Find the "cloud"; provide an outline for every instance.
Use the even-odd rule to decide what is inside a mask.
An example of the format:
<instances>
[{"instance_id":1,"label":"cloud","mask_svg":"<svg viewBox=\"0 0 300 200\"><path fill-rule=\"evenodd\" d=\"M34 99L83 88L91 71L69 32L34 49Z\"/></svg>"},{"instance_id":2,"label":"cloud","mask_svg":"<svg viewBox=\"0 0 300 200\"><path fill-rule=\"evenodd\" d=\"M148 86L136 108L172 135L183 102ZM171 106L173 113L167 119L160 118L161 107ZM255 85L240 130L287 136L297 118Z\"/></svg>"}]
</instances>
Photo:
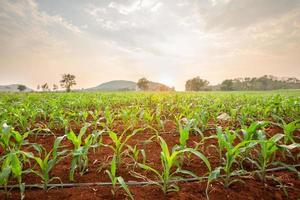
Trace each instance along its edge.
<instances>
[{"instance_id":1,"label":"cloud","mask_svg":"<svg viewBox=\"0 0 300 200\"><path fill-rule=\"evenodd\" d=\"M158 11L163 4L163 3L159 1L149 0L134 0L132 1L124 1L114 2L116 1L111 2L108 6L110 8L116 9L119 13L123 15L127 15L135 12L141 10L148 10L152 12L154 12Z\"/></svg>"},{"instance_id":2,"label":"cloud","mask_svg":"<svg viewBox=\"0 0 300 200\"><path fill-rule=\"evenodd\" d=\"M18 1L0 1L0 11L2 14L0 15L1 31L0 35L1 45L0 49L2 53L9 51L9 49L16 50L16 51L20 48L30 50L37 52L49 51L59 48L66 48L66 42L57 38L54 30L65 31L66 34L75 34L77 35L82 33L80 28L67 21L59 15L50 15L44 12L39 10L37 3L33 0L22 0Z\"/></svg>"},{"instance_id":3,"label":"cloud","mask_svg":"<svg viewBox=\"0 0 300 200\"><path fill-rule=\"evenodd\" d=\"M257 23L260 23L267 20L276 18L287 13L292 10L300 6L300 0L288 0L290 1L282 0L229 0L226 1L222 0L221 1L213 0L210 6L203 7L199 6L199 11L206 22L207 29L212 30L216 30L229 29L231 28L236 29L245 28Z\"/></svg>"},{"instance_id":4,"label":"cloud","mask_svg":"<svg viewBox=\"0 0 300 200\"><path fill-rule=\"evenodd\" d=\"M54 68L48 74L65 71L76 73L83 79L77 82L84 84L99 84L100 79L107 80L117 78L136 80L141 76L146 76L151 79L159 80L163 78L175 80L176 88L184 87L184 79L199 75L217 84L220 77L229 78L239 73L247 75L269 71L279 74L287 73L285 69L300 74L296 69L300 47L300 9L299 0L152 0L137 0L89 1L75 0L71 2L65 1L58 4L53 1L33 0L16 0L14 1L0 1L0 67L5 69L6 74L10 74L17 69L27 74L27 69L39 66ZM266 70L261 69L259 65L268 66Z\"/></svg>"},{"instance_id":5,"label":"cloud","mask_svg":"<svg viewBox=\"0 0 300 200\"><path fill-rule=\"evenodd\" d=\"M1 12L12 21L16 18L23 18L24 23L31 24L35 24L40 23L38 24L46 26L49 25L58 25L65 29L69 30L71 32L76 34L81 33L81 32L80 28L67 21L62 17L59 15L52 15L52 16L44 12L40 11L37 4L35 0L21 0L16 2L8 1L1 1Z\"/></svg>"},{"instance_id":6,"label":"cloud","mask_svg":"<svg viewBox=\"0 0 300 200\"><path fill-rule=\"evenodd\" d=\"M120 3L112 2L107 6L110 8L112 8L117 10L120 14L127 15L140 9L141 7L141 1L137 0L139 1L133 1L132 3L128 5L124 5Z\"/></svg>"}]
</instances>

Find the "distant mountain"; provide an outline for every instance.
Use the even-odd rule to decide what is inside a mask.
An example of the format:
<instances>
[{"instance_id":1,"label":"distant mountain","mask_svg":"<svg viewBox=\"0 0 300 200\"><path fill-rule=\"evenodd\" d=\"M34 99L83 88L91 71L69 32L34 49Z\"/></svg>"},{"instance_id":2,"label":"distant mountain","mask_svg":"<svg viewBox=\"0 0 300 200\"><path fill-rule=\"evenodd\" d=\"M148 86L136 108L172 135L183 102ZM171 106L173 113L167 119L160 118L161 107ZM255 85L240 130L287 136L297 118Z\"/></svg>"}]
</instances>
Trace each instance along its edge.
<instances>
[{"instance_id":1,"label":"distant mountain","mask_svg":"<svg viewBox=\"0 0 300 200\"><path fill-rule=\"evenodd\" d=\"M111 81L103 83L98 86L92 88L84 89L87 91L134 91L139 90L136 82L124 80L113 80L115 81ZM152 91L170 91L173 89L163 84L155 82L150 82L149 86L149 90Z\"/></svg>"},{"instance_id":2,"label":"distant mountain","mask_svg":"<svg viewBox=\"0 0 300 200\"><path fill-rule=\"evenodd\" d=\"M17 92L21 91L17 88L22 84L12 84L10 85L3 85L1 86L0 84L0 92ZM23 86L26 88L22 91L25 92L27 92L34 91L26 86Z\"/></svg>"},{"instance_id":3,"label":"distant mountain","mask_svg":"<svg viewBox=\"0 0 300 200\"><path fill-rule=\"evenodd\" d=\"M111 81L103 83L98 86L91 88L85 89L88 91L135 91L137 86L137 84L136 83L132 81L122 80L113 80L115 81Z\"/></svg>"}]
</instances>

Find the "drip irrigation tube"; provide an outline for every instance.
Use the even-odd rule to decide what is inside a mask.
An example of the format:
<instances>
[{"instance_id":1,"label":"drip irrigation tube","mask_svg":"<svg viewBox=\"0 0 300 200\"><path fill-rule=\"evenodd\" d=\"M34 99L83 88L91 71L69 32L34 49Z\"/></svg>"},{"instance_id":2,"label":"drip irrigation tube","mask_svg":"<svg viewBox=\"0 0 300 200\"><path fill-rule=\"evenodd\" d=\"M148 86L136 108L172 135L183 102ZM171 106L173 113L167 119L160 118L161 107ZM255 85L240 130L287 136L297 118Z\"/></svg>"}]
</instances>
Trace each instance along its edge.
<instances>
[{"instance_id":1,"label":"drip irrigation tube","mask_svg":"<svg viewBox=\"0 0 300 200\"><path fill-rule=\"evenodd\" d=\"M94 182L92 183L69 183L53 184L49 184L48 183L47 188L60 188L58 187L65 188L81 187L98 186L110 186L113 184L110 182ZM155 182L153 181L141 181L143 182L135 181L127 181L129 182L124 182L129 186L137 186L154 185L158 183L163 183L160 181ZM193 178L188 178L170 181L171 183L180 182L192 182L204 180L208 179L208 175L203 177ZM25 188L43 188L44 184L25 184ZM270 172L286 170L289 168L285 167L277 167L275 168L267 169L266 172ZM0 186L0 190L5 188L10 189L17 188L20 186L18 185L7 185L6 187L4 186ZM250 174L256 172L260 172L260 170L256 170L256 171L241 173L242 174L237 174L234 176L241 175L239 176ZM289 166L296 168L300 167L300 164L297 164ZM223 177L225 176L220 176Z\"/></svg>"}]
</instances>

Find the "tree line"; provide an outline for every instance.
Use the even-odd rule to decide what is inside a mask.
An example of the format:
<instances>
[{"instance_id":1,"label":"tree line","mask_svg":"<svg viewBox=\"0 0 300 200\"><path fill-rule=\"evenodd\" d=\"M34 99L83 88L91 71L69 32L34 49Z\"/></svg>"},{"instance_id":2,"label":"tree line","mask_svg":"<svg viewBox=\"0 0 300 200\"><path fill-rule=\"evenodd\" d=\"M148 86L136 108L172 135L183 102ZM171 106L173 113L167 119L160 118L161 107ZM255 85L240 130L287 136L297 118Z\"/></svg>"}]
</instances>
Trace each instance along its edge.
<instances>
[{"instance_id":1,"label":"tree line","mask_svg":"<svg viewBox=\"0 0 300 200\"><path fill-rule=\"evenodd\" d=\"M250 77L242 78L228 79L224 80L221 84L215 85L209 85L209 81L203 79L198 76L193 78L186 81L185 86L185 91L256 91L254 90L262 91L267 90L290 89L300 89L300 80L296 78L284 78L286 79L276 77L271 75L265 75L261 77L248 78ZM149 89L149 81L145 78L141 78L138 82L138 89L146 91ZM160 91L165 91L164 89ZM169 91L171 90L166 90Z\"/></svg>"},{"instance_id":2,"label":"tree line","mask_svg":"<svg viewBox=\"0 0 300 200\"><path fill-rule=\"evenodd\" d=\"M221 84L217 85L209 85L209 81L202 79L198 76L193 78L186 81L185 86L185 91L236 91L251 91L260 90L262 91L267 90L290 89L300 89L300 80L296 78L290 77L285 79L276 77L271 75L263 75L265 76L250 78L251 77L242 78L228 79L224 80ZM72 87L76 85L75 76L71 74L63 74L60 83L61 88L65 88L66 92L70 92ZM150 90L151 81L143 77L137 81L137 87L141 90L146 91ZM175 91L174 87L171 88L160 83L156 91ZM37 86L37 90L47 91L51 91L51 89L48 84L49 83L45 83ZM26 90L26 86L22 85L19 85L17 90L22 91ZM59 88L57 84L53 84L52 91L57 91Z\"/></svg>"},{"instance_id":3,"label":"tree line","mask_svg":"<svg viewBox=\"0 0 300 200\"><path fill-rule=\"evenodd\" d=\"M300 80L296 78L288 77L290 78L280 78L270 75L265 75L261 77L248 78L250 77L242 78L228 79L224 80L221 84L213 86L209 85L209 81L199 78L201 77L196 77L187 81L186 82L185 87L186 91L209 91L213 90L230 91L256 91L254 90L263 91L267 90L290 89L300 89Z\"/></svg>"}]
</instances>

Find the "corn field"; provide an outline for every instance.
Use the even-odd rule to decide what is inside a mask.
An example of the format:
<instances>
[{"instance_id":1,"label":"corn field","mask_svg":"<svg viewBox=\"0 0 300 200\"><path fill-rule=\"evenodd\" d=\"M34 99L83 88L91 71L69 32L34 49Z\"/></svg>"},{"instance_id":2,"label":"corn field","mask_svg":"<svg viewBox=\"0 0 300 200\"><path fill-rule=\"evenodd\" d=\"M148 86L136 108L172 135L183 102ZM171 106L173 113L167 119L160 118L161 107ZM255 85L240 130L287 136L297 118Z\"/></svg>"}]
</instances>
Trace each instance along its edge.
<instances>
[{"instance_id":1,"label":"corn field","mask_svg":"<svg viewBox=\"0 0 300 200\"><path fill-rule=\"evenodd\" d=\"M82 199L81 192L87 195L85 199L255 199L300 199L300 91L261 92L208 92L192 93L168 92L164 93L152 92L126 92L104 93L80 92L76 93L26 93L22 94L8 93L0 93L0 199L40 199L49 198Z\"/></svg>"}]
</instances>

